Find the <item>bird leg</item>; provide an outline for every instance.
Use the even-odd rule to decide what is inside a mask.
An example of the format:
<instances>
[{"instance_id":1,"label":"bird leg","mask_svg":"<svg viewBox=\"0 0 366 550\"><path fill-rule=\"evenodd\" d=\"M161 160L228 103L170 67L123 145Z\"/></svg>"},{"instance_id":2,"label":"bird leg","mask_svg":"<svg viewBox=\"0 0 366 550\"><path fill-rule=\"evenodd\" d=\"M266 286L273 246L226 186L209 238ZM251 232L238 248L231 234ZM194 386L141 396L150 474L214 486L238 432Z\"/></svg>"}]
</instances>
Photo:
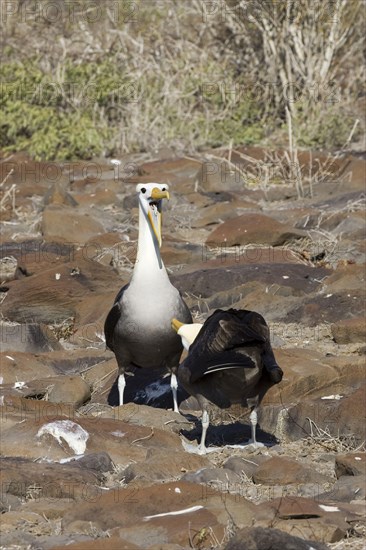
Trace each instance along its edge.
<instances>
[{"instance_id":1,"label":"bird leg","mask_svg":"<svg viewBox=\"0 0 366 550\"><path fill-rule=\"evenodd\" d=\"M253 448L257 449L265 446L263 443L257 442L256 437L256 429L258 417L257 416L257 409L255 406L250 413L251 431L252 436L251 438L246 445L252 445Z\"/></svg>"},{"instance_id":2,"label":"bird leg","mask_svg":"<svg viewBox=\"0 0 366 550\"><path fill-rule=\"evenodd\" d=\"M119 400L119 404L120 406L124 404L124 391L126 384L125 376L123 372L119 374L118 381Z\"/></svg>"},{"instance_id":3,"label":"bird leg","mask_svg":"<svg viewBox=\"0 0 366 550\"><path fill-rule=\"evenodd\" d=\"M257 445L256 436L256 428L258 419L257 414L256 408L253 408L253 409L250 414L251 430L252 437L251 438L250 443L252 443L255 445Z\"/></svg>"},{"instance_id":4,"label":"bird leg","mask_svg":"<svg viewBox=\"0 0 366 550\"><path fill-rule=\"evenodd\" d=\"M209 425L209 416L208 412L204 408L201 421L202 427L202 431L201 440L199 446L199 450L200 454L205 454L207 451L205 444L206 435Z\"/></svg>"},{"instance_id":5,"label":"bird leg","mask_svg":"<svg viewBox=\"0 0 366 550\"><path fill-rule=\"evenodd\" d=\"M179 412L177 396L177 392L178 384L177 378L175 373L171 373L171 388L173 396L174 409L173 407L174 412Z\"/></svg>"}]
</instances>

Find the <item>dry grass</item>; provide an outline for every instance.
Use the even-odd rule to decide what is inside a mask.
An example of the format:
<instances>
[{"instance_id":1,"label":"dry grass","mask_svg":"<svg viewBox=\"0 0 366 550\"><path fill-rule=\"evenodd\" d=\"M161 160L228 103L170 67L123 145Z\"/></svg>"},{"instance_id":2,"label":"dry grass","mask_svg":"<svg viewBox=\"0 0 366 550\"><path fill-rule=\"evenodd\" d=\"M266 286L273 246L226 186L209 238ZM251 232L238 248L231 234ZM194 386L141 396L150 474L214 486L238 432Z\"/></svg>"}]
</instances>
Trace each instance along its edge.
<instances>
[{"instance_id":1,"label":"dry grass","mask_svg":"<svg viewBox=\"0 0 366 550\"><path fill-rule=\"evenodd\" d=\"M366 531L365 524L362 522L354 524L354 530L356 534L347 538L342 540L335 543L328 543L329 550L365 550L366 546Z\"/></svg>"},{"instance_id":2,"label":"dry grass","mask_svg":"<svg viewBox=\"0 0 366 550\"><path fill-rule=\"evenodd\" d=\"M211 15L207 13L209 3L198 0L168 0L151 2L136 0L132 4L105 0L89 10L97 17L88 19L83 3L76 3L73 18L67 17L67 10L54 20L21 16L32 1L22 3L18 13L4 18L2 63L5 83L14 85L14 62L17 69L23 68L22 85L29 83L29 66L35 64L40 73L35 75L32 99L20 97L34 135L27 141L12 108L7 109L3 146L22 144L36 155L50 158L99 154L120 154L133 151L153 152L166 145L177 151L193 151L202 146L229 143L257 143L263 139L270 140L275 129L285 136L291 126L290 162L296 162L296 144L339 146L340 136L348 135L358 118L356 104L363 91L363 22L362 3L352 0L325 0L317 11L308 0L275 2L224 0L211 4L219 9ZM49 120L38 107L51 108L55 126L65 114L66 126L61 128L72 133L73 139L60 142L60 131L47 127ZM35 99L48 84L58 91L39 106ZM39 117L45 116L43 123L32 126L35 114ZM128 5L134 6L135 18L129 17ZM88 72L88 65L95 63L94 75ZM39 10L47 4L47 0L38 0ZM84 94L88 85L93 87L93 94ZM116 14L116 4L125 9ZM58 113L52 111L54 104L58 107Z\"/></svg>"},{"instance_id":3,"label":"dry grass","mask_svg":"<svg viewBox=\"0 0 366 550\"><path fill-rule=\"evenodd\" d=\"M183 297L189 308L190 308L193 319L193 322L198 323L204 323L210 311L210 307L205 299L190 292L185 292Z\"/></svg>"},{"instance_id":4,"label":"dry grass","mask_svg":"<svg viewBox=\"0 0 366 550\"><path fill-rule=\"evenodd\" d=\"M339 453L362 452L366 451L365 440L359 443L359 438L354 434L349 434L343 435L339 433L337 435L331 434L328 428L323 429L318 426L312 419L308 418L310 426L310 437L306 439L317 444L331 452Z\"/></svg>"}]
</instances>

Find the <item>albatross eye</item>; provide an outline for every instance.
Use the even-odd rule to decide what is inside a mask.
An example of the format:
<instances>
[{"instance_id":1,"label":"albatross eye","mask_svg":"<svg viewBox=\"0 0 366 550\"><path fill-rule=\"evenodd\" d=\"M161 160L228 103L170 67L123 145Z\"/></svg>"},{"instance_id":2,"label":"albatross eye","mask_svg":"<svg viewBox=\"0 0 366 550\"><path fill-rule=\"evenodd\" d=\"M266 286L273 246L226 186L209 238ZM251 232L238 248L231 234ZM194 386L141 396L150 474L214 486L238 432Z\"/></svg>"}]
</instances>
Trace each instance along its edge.
<instances>
[{"instance_id":1,"label":"albatross eye","mask_svg":"<svg viewBox=\"0 0 366 550\"><path fill-rule=\"evenodd\" d=\"M164 187L163 186L162 191L165 191L167 189Z\"/></svg>"},{"instance_id":2,"label":"albatross eye","mask_svg":"<svg viewBox=\"0 0 366 550\"><path fill-rule=\"evenodd\" d=\"M144 193L146 193L146 188L141 188L141 192Z\"/></svg>"}]
</instances>

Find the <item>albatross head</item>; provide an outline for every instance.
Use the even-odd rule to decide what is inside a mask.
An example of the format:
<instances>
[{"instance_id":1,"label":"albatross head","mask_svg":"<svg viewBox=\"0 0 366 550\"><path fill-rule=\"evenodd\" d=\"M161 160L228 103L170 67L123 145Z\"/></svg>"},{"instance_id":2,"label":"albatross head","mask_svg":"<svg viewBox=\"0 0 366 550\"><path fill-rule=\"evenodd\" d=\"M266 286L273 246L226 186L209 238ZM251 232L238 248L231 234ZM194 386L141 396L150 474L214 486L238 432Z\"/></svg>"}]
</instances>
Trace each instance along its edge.
<instances>
[{"instance_id":1,"label":"albatross head","mask_svg":"<svg viewBox=\"0 0 366 550\"><path fill-rule=\"evenodd\" d=\"M171 323L172 327L177 333L181 337L184 348L188 351L190 347L196 338L201 329L203 325L199 323L185 324L182 323L176 319L172 319Z\"/></svg>"},{"instance_id":2,"label":"albatross head","mask_svg":"<svg viewBox=\"0 0 366 550\"><path fill-rule=\"evenodd\" d=\"M139 184L135 187L138 194L140 207L145 215L149 225L152 231L155 236L160 247L162 242L161 233L161 222L162 216L161 211L162 199L166 198L169 200L168 184L147 183L145 184Z\"/></svg>"}]
</instances>

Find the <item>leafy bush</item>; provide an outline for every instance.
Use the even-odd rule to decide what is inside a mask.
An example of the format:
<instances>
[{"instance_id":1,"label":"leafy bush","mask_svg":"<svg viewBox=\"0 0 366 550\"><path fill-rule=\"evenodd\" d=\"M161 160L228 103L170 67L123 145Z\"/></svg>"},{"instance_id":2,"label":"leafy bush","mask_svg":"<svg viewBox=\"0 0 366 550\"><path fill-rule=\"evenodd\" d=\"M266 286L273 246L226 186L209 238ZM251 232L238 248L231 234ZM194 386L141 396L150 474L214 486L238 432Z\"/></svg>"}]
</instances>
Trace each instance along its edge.
<instances>
[{"instance_id":1,"label":"leafy bush","mask_svg":"<svg viewBox=\"0 0 366 550\"><path fill-rule=\"evenodd\" d=\"M64 79L56 83L33 62L26 67L15 63L3 64L0 69L0 75L2 83L2 91L0 102L2 113L0 125L0 144L6 150L26 150L37 159L53 159L88 158L103 153L110 133L105 121L95 107L104 104L108 95L112 93L113 81L109 81L104 75L98 75L105 82L94 101L83 101L83 92L97 68L92 66L80 67L67 64L64 68ZM78 102L85 103L81 108ZM79 91L80 100L76 91Z\"/></svg>"}]
</instances>

